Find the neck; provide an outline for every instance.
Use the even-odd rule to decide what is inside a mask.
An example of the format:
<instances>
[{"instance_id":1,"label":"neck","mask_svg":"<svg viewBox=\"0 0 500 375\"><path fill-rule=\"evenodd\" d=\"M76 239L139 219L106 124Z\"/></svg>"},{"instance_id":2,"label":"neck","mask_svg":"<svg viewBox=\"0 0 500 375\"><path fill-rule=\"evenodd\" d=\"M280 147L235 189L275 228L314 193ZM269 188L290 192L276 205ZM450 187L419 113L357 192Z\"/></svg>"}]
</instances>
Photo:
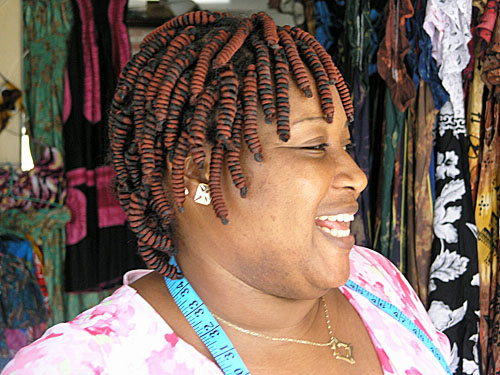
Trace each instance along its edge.
<instances>
[{"instance_id":1,"label":"neck","mask_svg":"<svg viewBox=\"0 0 500 375\"><path fill-rule=\"evenodd\" d=\"M258 289L239 278L232 272L226 269L215 260L207 256L201 251L193 254L183 249L176 258L180 267L188 280L209 309L219 316L241 327L259 332L280 336L295 337L303 337L320 321L323 333L327 333L324 327L325 321L322 304L319 298L305 299L296 299L273 295Z\"/></svg>"}]
</instances>

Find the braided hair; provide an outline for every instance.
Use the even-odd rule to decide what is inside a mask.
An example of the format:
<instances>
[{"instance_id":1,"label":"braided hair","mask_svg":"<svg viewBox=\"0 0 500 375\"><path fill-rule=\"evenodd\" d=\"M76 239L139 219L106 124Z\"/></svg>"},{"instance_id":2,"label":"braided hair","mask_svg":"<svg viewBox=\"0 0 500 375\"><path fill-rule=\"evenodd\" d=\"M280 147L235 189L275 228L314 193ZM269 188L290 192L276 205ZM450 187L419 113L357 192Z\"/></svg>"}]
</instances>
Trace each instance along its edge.
<instances>
[{"instance_id":1,"label":"braided hair","mask_svg":"<svg viewBox=\"0 0 500 375\"><path fill-rule=\"evenodd\" d=\"M188 154L199 168L205 168L205 143L210 143L209 187L215 214L226 225L228 221L228 211L223 197L221 183L222 171L225 163L241 196L245 197L247 191L245 178L240 165L240 150L244 141L257 162L262 162L262 150L257 131L257 112L259 103L268 124L276 120L278 137L285 142L289 139L289 78L293 78L306 97L313 97L306 67L312 72L319 95L322 110L327 122L333 122L334 107L330 85L336 85L348 119L352 122L353 110L349 91L339 71L321 45L310 34L296 27L278 27L267 14L260 12L248 18L234 17L224 13L201 11L195 11L171 19L145 37L137 54L133 56L121 73L110 111L109 129L112 160L116 174L116 184L118 199L127 213L130 226L137 236L139 251L148 267L172 279L182 275L179 269L167 263L177 252L172 240L173 203L181 210L185 200L184 167ZM163 185L167 157L171 164L171 202L166 196Z\"/></svg>"}]
</instances>

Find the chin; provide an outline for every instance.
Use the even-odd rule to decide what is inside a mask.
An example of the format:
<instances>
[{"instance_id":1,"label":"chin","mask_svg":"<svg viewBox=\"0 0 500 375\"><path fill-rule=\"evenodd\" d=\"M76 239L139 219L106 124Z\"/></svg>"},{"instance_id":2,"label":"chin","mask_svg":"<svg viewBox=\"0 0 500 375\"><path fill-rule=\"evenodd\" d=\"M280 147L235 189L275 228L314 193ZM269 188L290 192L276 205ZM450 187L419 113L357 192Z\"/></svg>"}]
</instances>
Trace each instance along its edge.
<instances>
[{"instance_id":1,"label":"chin","mask_svg":"<svg viewBox=\"0 0 500 375\"><path fill-rule=\"evenodd\" d=\"M348 281L350 273L350 264L348 256L343 258L336 258L323 262L320 267L314 267L310 273L311 277L308 284L312 287L311 294L313 298L317 298L319 292L319 295L323 295L326 291L343 286Z\"/></svg>"}]
</instances>

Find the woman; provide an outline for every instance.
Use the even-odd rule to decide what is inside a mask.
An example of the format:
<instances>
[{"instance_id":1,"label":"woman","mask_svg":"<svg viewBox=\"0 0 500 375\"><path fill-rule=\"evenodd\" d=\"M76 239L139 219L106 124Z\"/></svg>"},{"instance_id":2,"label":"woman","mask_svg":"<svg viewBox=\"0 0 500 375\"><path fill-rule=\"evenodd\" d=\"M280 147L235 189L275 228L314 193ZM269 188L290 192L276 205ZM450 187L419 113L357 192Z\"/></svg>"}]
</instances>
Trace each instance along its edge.
<instances>
[{"instance_id":1,"label":"woman","mask_svg":"<svg viewBox=\"0 0 500 375\"><path fill-rule=\"evenodd\" d=\"M172 19L144 39L141 52L132 59L123 72L111 110L110 131L119 198L137 235L140 252L152 271L133 271L125 276L125 286L93 309L88 310L71 322L52 327L39 341L22 350L2 374L61 373L98 374L451 374L447 363L450 353L447 338L435 330L421 303L403 277L385 258L367 249L356 247L349 226L357 209L356 199L367 184L365 176L348 155L350 145L348 123L353 113L348 91L337 69L316 40L298 28L278 28L264 12L242 19L219 13L195 12Z\"/></svg>"}]
</instances>

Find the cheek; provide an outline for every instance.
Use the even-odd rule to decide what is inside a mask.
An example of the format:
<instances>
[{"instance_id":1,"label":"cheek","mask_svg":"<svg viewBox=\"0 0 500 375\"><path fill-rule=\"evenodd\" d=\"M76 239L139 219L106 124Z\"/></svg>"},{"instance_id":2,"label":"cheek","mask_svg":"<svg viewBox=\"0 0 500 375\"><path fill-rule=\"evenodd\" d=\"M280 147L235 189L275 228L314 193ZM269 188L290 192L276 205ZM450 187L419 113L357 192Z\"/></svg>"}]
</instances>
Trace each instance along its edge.
<instances>
[{"instance_id":1,"label":"cheek","mask_svg":"<svg viewBox=\"0 0 500 375\"><path fill-rule=\"evenodd\" d=\"M238 190L230 186L228 197L230 216L239 213L255 220L253 225L262 226L271 222L278 227L283 221L291 225L303 225L317 215L317 208L323 198L328 187L324 179L318 177L318 172L312 168L303 168L299 174L296 169L284 168L267 168L265 164L253 169L251 174L246 175L248 188L247 199L239 198Z\"/></svg>"}]
</instances>

